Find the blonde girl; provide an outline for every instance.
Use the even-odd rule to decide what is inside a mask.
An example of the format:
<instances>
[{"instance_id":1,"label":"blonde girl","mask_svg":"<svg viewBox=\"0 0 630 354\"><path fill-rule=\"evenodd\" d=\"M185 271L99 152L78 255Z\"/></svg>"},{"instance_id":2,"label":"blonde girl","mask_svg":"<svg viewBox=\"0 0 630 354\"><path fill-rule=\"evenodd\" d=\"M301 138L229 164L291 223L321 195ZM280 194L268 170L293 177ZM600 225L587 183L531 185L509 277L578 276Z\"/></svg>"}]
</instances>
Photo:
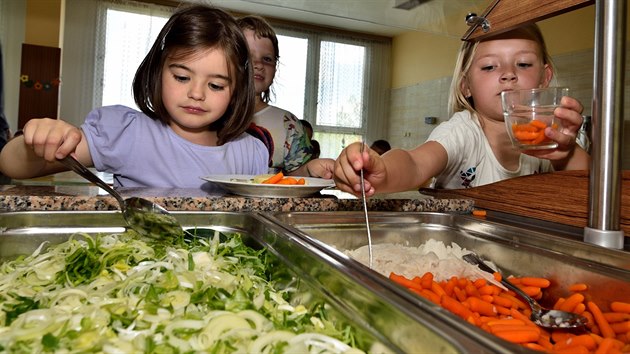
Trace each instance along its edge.
<instances>
[{"instance_id":1,"label":"blonde girl","mask_svg":"<svg viewBox=\"0 0 630 354\"><path fill-rule=\"evenodd\" d=\"M536 24L523 27L476 42L463 43L458 57L450 95L450 108L453 114L449 120L436 127L425 143L411 150L393 149L381 156L369 148L361 155L360 144L352 144L342 151L335 165L335 180L340 189L356 194L360 191L359 170L365 168L366 195L416 189L434 177L434 187L452 189L474 187L513 177L556 170L589 169L589 155L574 142L582 121L582 105L572 97L562 97L561 106L554 111L554 115L563 122L561 131L547 129L545 135L558 143L558 149L521 152L513 147L509 139L503 118L500 93L505 90L527 89L548 86L553 77L553 67L542 36Z\"/></svg>"}]
</instances>

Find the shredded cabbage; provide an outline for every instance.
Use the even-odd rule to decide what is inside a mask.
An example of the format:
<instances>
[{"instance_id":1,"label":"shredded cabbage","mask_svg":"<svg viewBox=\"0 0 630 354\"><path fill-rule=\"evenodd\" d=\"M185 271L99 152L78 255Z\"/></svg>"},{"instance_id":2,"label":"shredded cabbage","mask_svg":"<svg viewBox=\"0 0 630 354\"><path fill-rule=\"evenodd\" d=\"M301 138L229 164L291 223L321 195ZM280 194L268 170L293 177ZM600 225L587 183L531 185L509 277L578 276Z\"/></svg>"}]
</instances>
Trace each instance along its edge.
<instances>
[{"instance_id":1,"label":"shredded cabbage","mask_svg":"<svg viewBox=\"0 0 630 354\"><path fill-rule=\"evenodd\" d=\"M42 245L33 254L0 264L0 351L15 353L53 352L58 353L98 352L103 353L125 353L146 352L173 353L196 352L229 353L237 352L258 353L306 352L311 353L361 353L354 329L329 315L327 304L322 302L302 303L300 299L312 298L299 293L296 280L265 250L256 250L245 245L238 234L225 235L217 232L208 239L178 240L165 244L154 240L142 239L132 231L119 234L93 236L77 235L58 245Z\"/></svg>"}]
</instances>

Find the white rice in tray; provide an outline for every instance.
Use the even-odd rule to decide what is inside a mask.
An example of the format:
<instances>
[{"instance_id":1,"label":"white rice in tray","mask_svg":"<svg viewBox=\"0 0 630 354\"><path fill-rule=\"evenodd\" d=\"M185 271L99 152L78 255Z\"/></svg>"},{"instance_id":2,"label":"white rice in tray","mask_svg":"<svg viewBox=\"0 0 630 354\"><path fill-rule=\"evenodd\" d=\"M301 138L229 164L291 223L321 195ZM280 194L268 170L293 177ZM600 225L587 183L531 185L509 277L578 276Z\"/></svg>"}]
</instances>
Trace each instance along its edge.
<instances>
[{"instance_id":1,"label":"white rice in tray","mask_svg":"<svg viewBox=\"0 0 630 354\"><path fill-rule=\"evenodd\" d=\"M421 276L427 272L432 272L436 281L447 280L453 276L475 279L482 277L487 279L489 274L462 260L462 256L471 252L453 242L449 247L441 241L430 239L425 243L417 247L412 247L400 244L386 243L372 245L372 252L373 260L372 269L387 277L393 272L411 279L417 276ZM367 245L354 250L344 251L347 255L369 267L369 253Z\"/></svg>"}]
</instances>

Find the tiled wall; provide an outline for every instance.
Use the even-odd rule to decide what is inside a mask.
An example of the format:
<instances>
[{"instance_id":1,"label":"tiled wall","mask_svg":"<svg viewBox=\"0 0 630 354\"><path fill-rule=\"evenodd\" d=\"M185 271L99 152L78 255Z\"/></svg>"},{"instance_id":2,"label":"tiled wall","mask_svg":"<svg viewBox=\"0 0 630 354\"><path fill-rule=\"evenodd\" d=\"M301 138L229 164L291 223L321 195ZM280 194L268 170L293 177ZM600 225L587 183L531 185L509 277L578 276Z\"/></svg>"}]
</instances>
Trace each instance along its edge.
<instances>
[{"instance_id":1,"label":"tiled wall","mask_svg":"<svg viewBox=\"0 0 630 354\"><path fill-rule=\"evenodd\" d=\"M452 77L446 77L441 79L423 82L413 86L393 89L391 93L391 102L389 122L389 140L393 147L409 149L423 143L436 125L448 119L448 93ZM555 56L553 60L556 67L556 85L569 87L572 96L578 99L585 107L584 114L589 115L591 111L593 79L593 52L589 50ZM626 62L624 112L625 119L630 121L630 56L626 55ZM624 143L622 152L623 164L623 169L630 169L630 141ZM437 117L437 123L433 125L425 124L424 117L433 116ZM630 124L624 124L625 136L630 136Z\"/></svg>"}]
</instances>

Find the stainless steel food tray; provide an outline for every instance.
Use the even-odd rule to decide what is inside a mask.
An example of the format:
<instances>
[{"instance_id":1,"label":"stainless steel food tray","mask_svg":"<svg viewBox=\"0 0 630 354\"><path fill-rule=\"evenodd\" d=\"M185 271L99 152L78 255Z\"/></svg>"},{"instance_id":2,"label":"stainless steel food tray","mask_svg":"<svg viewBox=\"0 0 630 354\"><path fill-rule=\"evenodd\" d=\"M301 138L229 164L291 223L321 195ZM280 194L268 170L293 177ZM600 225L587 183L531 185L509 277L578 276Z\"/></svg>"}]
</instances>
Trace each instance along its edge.
<instances>
[{"instance_id":1,"label":"stainless steel food tray","mask_svg":"<svg viewBox=\"0 0 630 354\"><path fill-rule=\"evenodd\" d=\"M474 251L498 265L505 274L540 276L550 279L553 285L545 292L544 304L552 305L559 296L567 296L570 284L582 282L590 285L589 294L594 301L607 305L613 300L630 302L630 253L602 248L573 239L573 230L554 230L548 225L535 225L522 220L511 224L505 219L490 220L459 214L424 212L374 212L369 215L373 244L386 243L399 243L418 247L430 239L443 241L447 246L454 242L464 248ZM282 212L265 215L271 220L286 226L287 230L316 245L331 257L347 265L355 262L365 273L375 275L381 279L380 285L395 293L410 305L435 310L439 307L395 284L379 274L348 258L342 251L355 249L368 244L363 212ZM485 340L486 333L447 312L444 316L454 325L478 340ZM505 343L510 351L517 350L515 346Z\"/></svg>"},{"instance_id":2,"label":"stainless steel food tray","mask_svg":"<svg viewBox=\"0 0 630 354\"><path fill-rule=\"evenodd\" d=\"M245 240L269 249L302 280L314 295L327 301L339 315L375 342L379 342L392 352L462 353L466 352L487 353L501 353L501 347L492 341L481 342L451 326L448 321L441 320L440 311L425 307L407 308L397 294L384 289L374 276L365 273L355 264L337 260L319 247L266 218L256 214L217 212L176 212L175 216L186 227L197 227L216 230L240 232ZM124 222L119 212L16 212L0 214L0 258L5 259L32 252L44 241L55 243L64 242L70 235L80 232L91 234L122 232Z\"/></svg>"}]
</instances>

